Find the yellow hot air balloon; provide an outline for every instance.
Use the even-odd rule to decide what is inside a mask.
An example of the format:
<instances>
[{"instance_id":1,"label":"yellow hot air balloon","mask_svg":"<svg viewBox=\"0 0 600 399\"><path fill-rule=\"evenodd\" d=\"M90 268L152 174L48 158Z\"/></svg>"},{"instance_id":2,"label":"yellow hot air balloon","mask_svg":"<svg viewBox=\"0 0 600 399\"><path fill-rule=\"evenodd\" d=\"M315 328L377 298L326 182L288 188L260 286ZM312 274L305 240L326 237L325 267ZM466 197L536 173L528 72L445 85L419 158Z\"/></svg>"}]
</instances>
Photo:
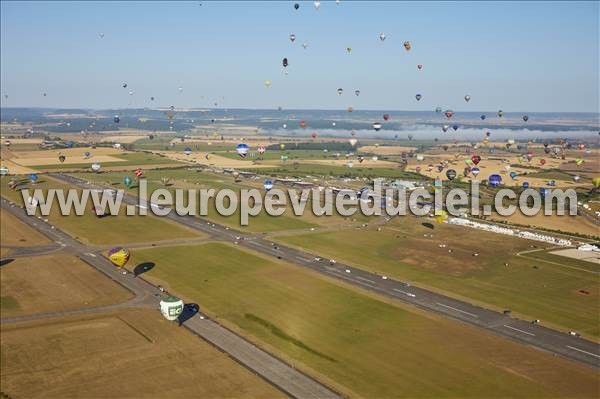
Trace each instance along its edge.
<instances>
[{"instance_id":1,"label":"yellow hot air balloon","mask_svg":"<svg viewBox=\"0 0 600 399\"><path fill-rule=\"evenodd\" d=\"M436 210L434 216L435 221L440 224L444 222L447 218L447 213L443 210Z\"/></svg>"},{"instance_id":2,"label":"yellow hot air balloon","mask_svg":"<svg viewBox=\"0 0 600 399\"><path fill-rule=\"evenodd\" d=\"M116 247L111 249L108 253L108 257L111 262L116 266L121 268L126 265L130 258L130 253L127 249L120 247Z\"/></svg>"},{"instance_id":3,"label":"yellow hot air balloon","mask_svg":"<svg viewBox=\"0 0 600 399\"><path fill-rule=\"evenodd\" d=\"M600 186L600 177L594 177L592 180L592 182L595 188L599 188Z\"/></svg>"},{"instance_id":4,"label":"yellow hot air balloon","mask_svg":"<svg viewBox=\"0 0 600 399\"><path fill-rule=\"evenodd\" d=\"M575 162L577 166L579 166L584 163L584 160L579 158L575 160Z\"/></svg>"},{"instance_id":5,"label":"yellow hot air balloon","mask_svg":"<svg viewBox=\"0 0 600 399\"><path fill-rule=\"evenodd\" d=\"M271 86L271 82L270 80L266 80L265 79L264 84L267 88Z\"/></svg>"},{"instance_id":6,"label":"yellow hot air balloon","mask_svg":"<svg viewBox=\"0 0 600 399\"><path fill-rule=\"evenodd\" d=\"M285 144L281 143L283 144L280 144L280 149L283 150L285 149Z\"/></svg>"}]
</instances>

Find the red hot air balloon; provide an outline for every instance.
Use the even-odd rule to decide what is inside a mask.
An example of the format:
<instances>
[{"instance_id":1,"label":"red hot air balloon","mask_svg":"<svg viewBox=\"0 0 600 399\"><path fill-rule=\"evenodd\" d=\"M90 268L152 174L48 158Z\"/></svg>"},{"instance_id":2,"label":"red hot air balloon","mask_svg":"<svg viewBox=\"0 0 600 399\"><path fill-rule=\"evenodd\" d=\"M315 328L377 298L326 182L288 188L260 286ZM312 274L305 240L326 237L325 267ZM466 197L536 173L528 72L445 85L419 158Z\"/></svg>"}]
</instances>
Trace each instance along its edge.
<instances>
[{"instance_id":1,"label":"red hot air balloon","mask_svg":"<svg viewBox=\"0 0 600 399\"><path fill-rule=\"evenodd\" d=\"M390 115L388 114L384 114L383 117L384 120L386 121L390 119Z\"/></svg>"},{"instance_id":2,"label":"red hot air balloon","mask_svg":"<svg viewBox=\"0 0 600 399\"><path fill-rule=\"evenodd\" d=\"M306 129L307 125L305 121L303 120L301 121L300 122L300 127L304 129L305 127Z\"/></svg>"},{"instance_id":3,"label":"red hot air balloon","mask_svg":"<svg viewBox=\"0 0 600 399\"><path fill-rule=\"evenodd\" d=\"M317 137L317 133L315 132L314 131L311 135L311 136L313 140Z\"/></svg>"},{"instance_id":4,"label":"red hot air balloon","mask_svg":"<svg viewBox=\"0 0 600 399\"><path fill-rule=\"evenodd\" d=\"M474 155L471 157L471 161L476 165L478 165L481 160L481 157L478 155Z\"/></svg>"},{"instance_id":5,"label":"red hot air balloon","mask_svg":"<svg viewBox=\"0 0 600 399\"><path fill-rule=\"evenodd\" d=\"M447 110L444 112L445 116L449 119L453 117L452 116L454 115L454 112L451 110Z\"/></svg>"},{"instance_id":6,"label":"red hot air balloon","mask_svg":"<svg viewBox=\"0 0 600 399\"><path fill-rule=\"evenodd\" d=\"M540 159L540 163L542 166L546 164L546 160L544 159Z\"/></svg>"}]
</instances>

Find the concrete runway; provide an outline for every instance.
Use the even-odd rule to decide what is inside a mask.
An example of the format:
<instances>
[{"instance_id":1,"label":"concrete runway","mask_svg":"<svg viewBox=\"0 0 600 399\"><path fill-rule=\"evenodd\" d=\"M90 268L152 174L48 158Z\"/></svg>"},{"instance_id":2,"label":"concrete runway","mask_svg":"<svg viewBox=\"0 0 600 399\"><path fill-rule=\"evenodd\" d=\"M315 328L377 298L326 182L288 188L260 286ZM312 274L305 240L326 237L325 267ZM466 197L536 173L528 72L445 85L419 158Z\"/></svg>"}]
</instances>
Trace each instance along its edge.
<instances>
[{"instance_id":1,"label":"concrete runway","mask_svg":"<svg viewBox=\"0 0 600 399\"><path fill-rule=\"evenodd\" d=\"M241 245L270 256L279 257L288 263L307 268L317 272L406 303L483 329L487 331L510 339L516 342L550 352L556 355L596 368L600 368L600 345L591 341L527 321L518 319L502 313L421 288L413 286L347 265L341 264L330 265L328 261L314 261L318 255L271 242L262 238L260 234L246 234L208 221L199 217L187 216L179 216L172 211L166 218L208 234L215 240L236 241ZM103 186L90 186L85 181L67 175L52 173L53 177L81 187L103 189ZM126 193L123 198L123 202L132 206L139 205L139 199Z\"/></svg>"},{"instance_id":2,"label":"concrete runway","mask_svg":"<svg viewBox=\"0 0 600 399\"><path fill-rule=\"evenodd\" d=\"M183 326L211 344L226 353L239 363L264 379L291 397L298 398L342 398L338 393L250 342L244 338L203 315L197 313L183 323ZM159 311L158 306L161 297L165 295L156 287L140 277L136 277L131 273L123 274L103 256L77 241L42 219L28 216L22 208L2 198L0 202L1 207L15 216L20 220L48 237L66 253L71 253L127 289L136 296L132 299L122 303L105 306L79 309L69 311L44 313L0 319L0 323L5 324L82 314L97 313L131 307L151 307ZM31 252L32 256L43 254L35 247ZM25 256L27 251L21 251L20 256ZM55 251L54 245L50 249Z\"/></svg>"}]
</instances>

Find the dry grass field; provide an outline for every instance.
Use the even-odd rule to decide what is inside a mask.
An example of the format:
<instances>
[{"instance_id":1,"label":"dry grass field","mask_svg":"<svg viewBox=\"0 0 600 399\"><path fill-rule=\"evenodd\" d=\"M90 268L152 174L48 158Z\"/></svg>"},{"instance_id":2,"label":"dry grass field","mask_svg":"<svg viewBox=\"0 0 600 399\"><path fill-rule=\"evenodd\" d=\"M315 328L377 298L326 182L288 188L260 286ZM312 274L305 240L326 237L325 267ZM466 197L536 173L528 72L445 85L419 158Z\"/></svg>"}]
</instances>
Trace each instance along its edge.
<instances>
[{"instance_id":1,"label":"dry grass field","mask_svg":"<svg viewBox=\"0 0 600 399\"><path fill-rule=\"evenodd\" d=\"M192 398L283 398L283 394L221 352L188 331L164 320L158 310L129 310L116 313L68 318L14 325L3 325L1 331L1 384L3 393L13 398Z\"/></svg>"},{"instance_id":2,"label":"dry grass field","mask_svg":"<svg viewBox=\"0 0 600 399\"><path fill-rule=\"evenodd\" d=\"M1 305L2 317L7 317L99 306L122 302L131 298L132 294L128 291L74 256L63 254L52 254L40 256L18 258L0 268L0 277Z\"/></svg>"}]
</instances>

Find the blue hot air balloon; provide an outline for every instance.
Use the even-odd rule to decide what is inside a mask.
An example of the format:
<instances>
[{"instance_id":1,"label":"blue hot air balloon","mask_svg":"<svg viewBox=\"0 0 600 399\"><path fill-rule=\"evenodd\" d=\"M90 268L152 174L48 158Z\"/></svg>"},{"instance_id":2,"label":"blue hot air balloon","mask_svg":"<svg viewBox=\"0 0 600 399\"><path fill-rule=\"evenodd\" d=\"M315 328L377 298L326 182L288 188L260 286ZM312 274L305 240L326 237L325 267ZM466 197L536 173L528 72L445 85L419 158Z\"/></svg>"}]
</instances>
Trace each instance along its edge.
<instances>
[{"instance_id":1,"label":"blue hot air balloon","mask_svg":"<svg viewBox=\"0 0 600 399\"><path fill-rule=\"evenodd\" d=\"M264 187L267 191L272 189L273 187L273 182L269 180L266 180L264 183Z\"/></svg>"},{"instance_id":2,"label":"blue hot air balloon","mask_svg":"<svg viewBox=\"0 0 600 399\"><path fill-rule=\"evenodd\" d=\"M185 155L190 155L192 152L192 148L190 147L186 147L184 150Z\"/></svg>"},{"instance_id":3,"label":"blue hot air balloon","mask_svg":"<svg viewBox=\"0 0 600 399\"><path fill-rule=\"evenodd\" d=\"M128 187L132 184L132 179L128 176L126 176L123 181L124 185Z\"/></svg>"},{"instance_id":4,"label":"blue hot air balloon","mask_svg":"<svg viewBox=\"0 0 600 399\"><path fill-rule=\"evenodd\" d=\"M493 187L497 187L501 184L502 180L501 176L497 174L492 174L494 175L489 176L488 181L489 185Z\"/></svg>"},{"instance_id":5,"label":"blue hot air balloon","mask_svg":"<svg viewBox=\"0 0 600 399\"><path fill-rule=\"evenodd\" d=\"M120 121L120 117L117 115L115 115L113 119L114 121L114 123L119 123Z\"/></svg>"},{"instance_id":6,"label":"blue hot air balloon","mask_svg":"<svg viewBox=\"0 0 600 399\"><path fill-rule=\"evenodd\" d=\"M38 175L36 173L32 173L28 175L28 179L33 183L36 183L38 180Z\"/></svg>"},{"instance_id":7,"label":"blue hot air balloon","mask_svg":"<svg viewBox=\"0 0 600 399\"><path fill-rule=\"evenodd\" d=\"M552 192L551 191L551 190L547 188L540 188L539 191L540 194L543 199Z\"/></svg>"},{"instance_id":8,"label":"blue hot air balloon","mask_svg":"<svg viewBox=\"0 0 600 399\"><path fill-rule=\"evenodd\" d=\"M530 183L526 181L522 183L522 188L524 189L528 189L530 185L528 184Z\"/></svg>"},{"instance_id":9,"label":"blue hot air balloon","mask_svg":"<svg viewBox=\"0 0 600 399\"><path fill-rule=\"evenodd\" d=\"M511 174L509 174L512 179L514 180L518 175L518 173L513 171L511 172L509 173Z\"/></svg>"},{"instance_id":10,"label":"blue hot air balloon","mask_svg":"<svg viewBox=\"0 0 600 399\"><path fill-rule=\"evenodd\" d=\"M242 143L237 145L236 150L239 156L242 157L246 157L249 148L247 144Z\"/></svg>"},{"instance_id":11,"label":"blue hot air balloon","mask_svg":"<svg viewBox=\"0 0 600 399\"><path fill-rule=\"evenodd\" d=\"M480 116L481 120L485 120L486 119L486 115L484 114L483 114Z\"/></svg>"}]
</instances>

